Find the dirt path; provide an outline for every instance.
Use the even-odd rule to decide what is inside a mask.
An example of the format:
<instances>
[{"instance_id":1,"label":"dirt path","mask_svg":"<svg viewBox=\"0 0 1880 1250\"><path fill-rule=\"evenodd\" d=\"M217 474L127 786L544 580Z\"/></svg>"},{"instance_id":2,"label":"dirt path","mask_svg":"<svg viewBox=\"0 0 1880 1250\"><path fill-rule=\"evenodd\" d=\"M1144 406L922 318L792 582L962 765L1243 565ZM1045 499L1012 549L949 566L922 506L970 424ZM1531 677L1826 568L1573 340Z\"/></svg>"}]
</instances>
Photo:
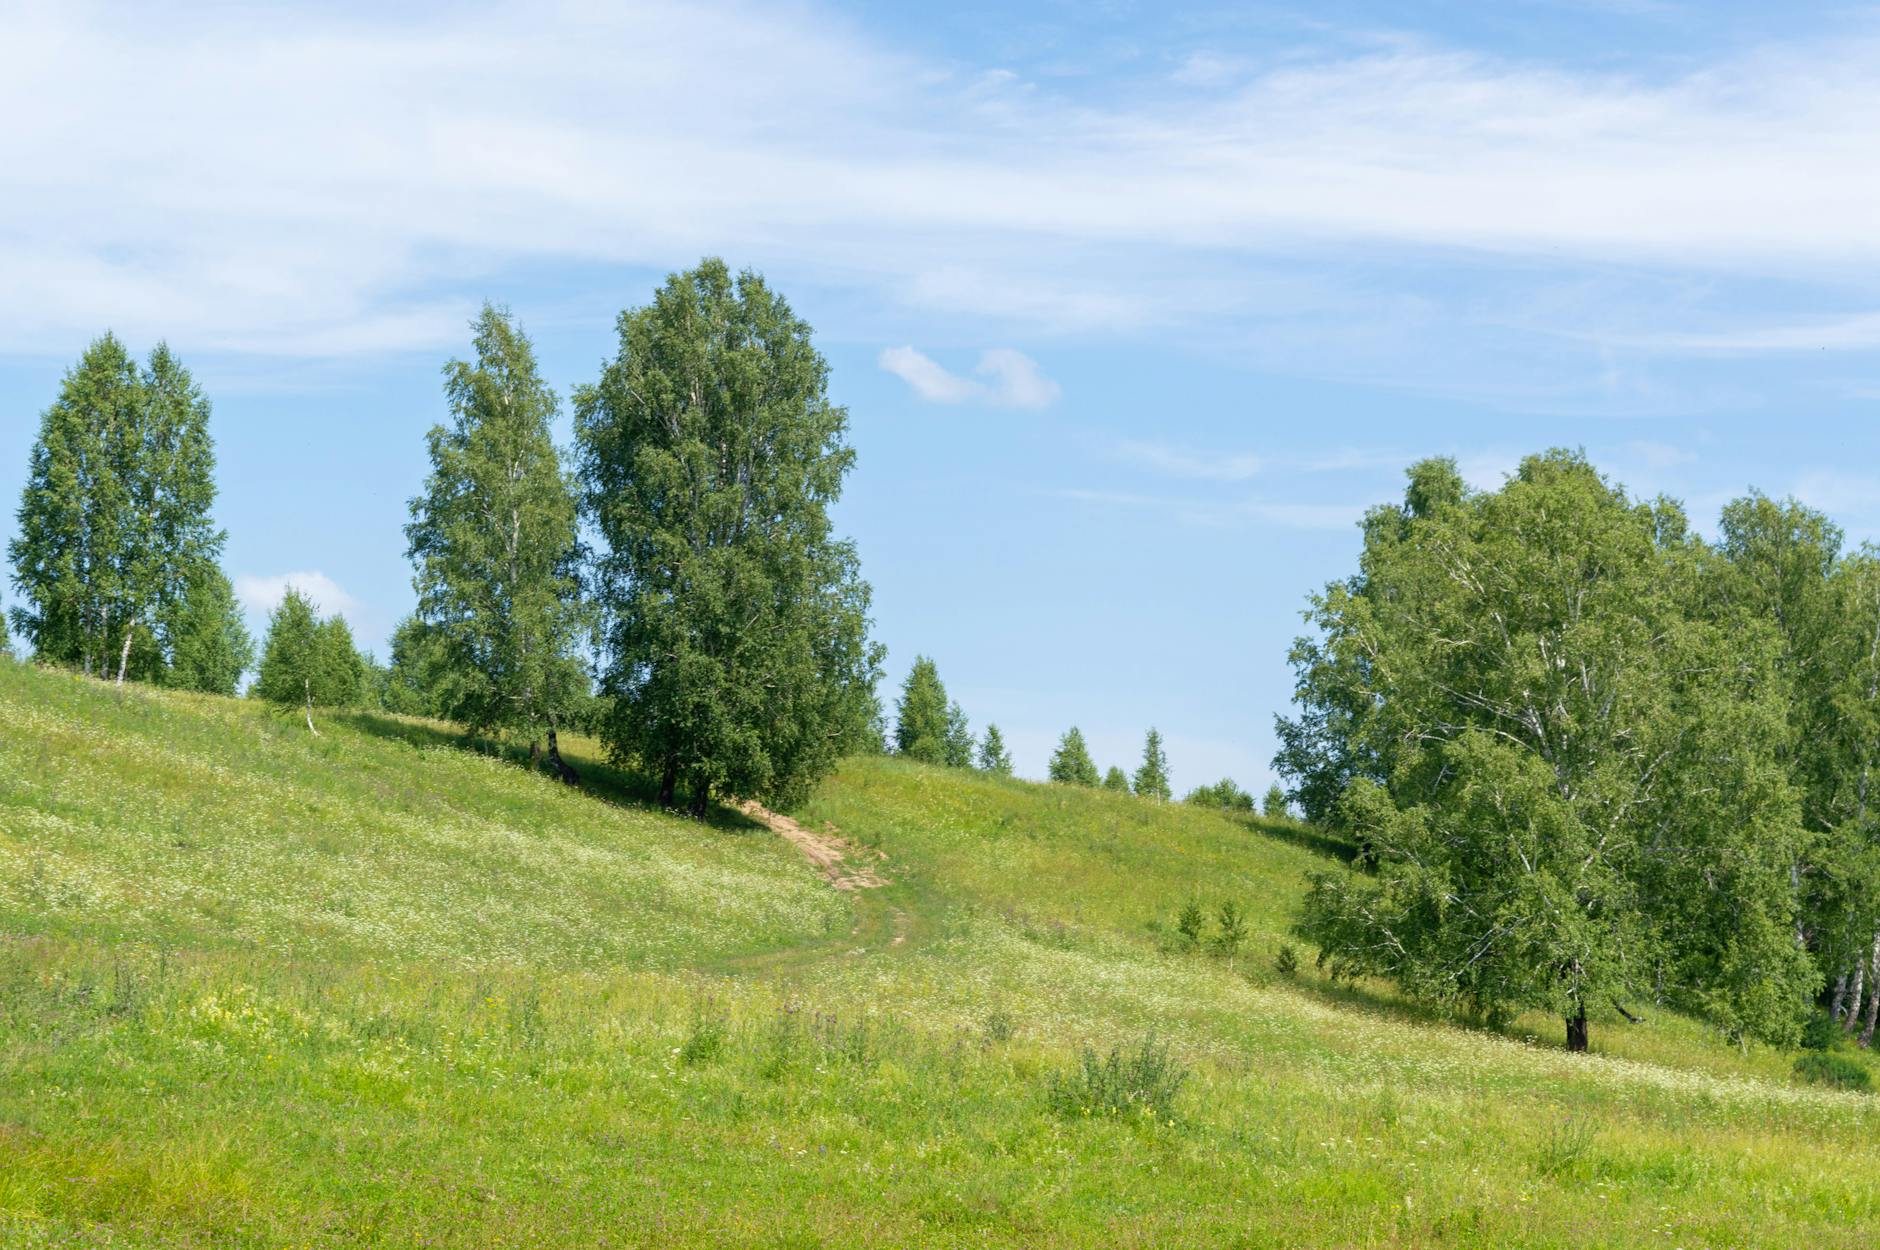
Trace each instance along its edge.
<instances>
[{"instance_id":1,"label":"dirt path","mask_svg":"<svg viewBox=\"0 0 1880 1250\"><path fill-rule=\"evenodd\" d=\"M793 819L771 811L754 800L743 800L738 809L793 844L823 875L837 889L850 891L883 887L890 883L871 865L856 862L870 853L858 849L841 838L831 829L821 832L805 828Z\"/></svg>"}]
</instances>

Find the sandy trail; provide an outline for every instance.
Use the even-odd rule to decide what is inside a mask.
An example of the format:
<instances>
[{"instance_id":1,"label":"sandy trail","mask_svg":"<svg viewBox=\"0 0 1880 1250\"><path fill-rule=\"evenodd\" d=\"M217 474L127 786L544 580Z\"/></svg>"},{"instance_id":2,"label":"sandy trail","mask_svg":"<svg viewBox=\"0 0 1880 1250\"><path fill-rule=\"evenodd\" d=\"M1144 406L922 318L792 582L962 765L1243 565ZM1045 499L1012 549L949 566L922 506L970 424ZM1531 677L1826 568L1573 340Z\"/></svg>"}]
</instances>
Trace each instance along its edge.
<instances>
[{"instance_id":1,"label":"sandy trail","mask_svg":"<svg viewBox=\"0 0 1880 1250\"><path fill-rule=\"evenodd\" d=\"M739 802L739 810L793 844L823 875L830 884L840 890L872 889L890 884L873 866L851 862L851 857L859 858L870 853L858 849L834 833L833 828L825 832L808 829L791 818L771 811L753 800Z\"/></svg>"}]
</instances>

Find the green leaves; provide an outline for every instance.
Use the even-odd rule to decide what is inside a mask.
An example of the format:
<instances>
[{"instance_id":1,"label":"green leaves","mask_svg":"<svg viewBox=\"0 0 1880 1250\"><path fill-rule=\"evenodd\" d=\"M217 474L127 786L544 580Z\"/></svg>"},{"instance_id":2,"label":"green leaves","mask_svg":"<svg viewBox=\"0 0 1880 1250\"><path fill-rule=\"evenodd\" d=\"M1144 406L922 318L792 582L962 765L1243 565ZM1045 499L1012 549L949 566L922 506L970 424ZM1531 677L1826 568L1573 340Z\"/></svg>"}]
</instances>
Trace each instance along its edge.
<instances>
[{"instance_id":1,"label":"green leaves","mask_svg":"<svg viewBox=\"0 0 1880 1250\"><path fill-rule=\"evenodd\" d=\"M460 721L471 732L514 732L533 740L564 718L590 691L578 649L591 619L579 591L576 485L564 472L549 428L559 406L556 396L539 377L531 344L505 312L486 304L474 324L474 362L450 361L444 371L452 422L432 428L426 439L432 467L422 495L412 501L407 535L431 675L419 679L408 668L399 678L408 693L423 680L425 711Z\"/></svg>"},{"instance_id":2,"label":"green leaves","mask_svg":"<svg viewBox=\"0 0 1880 1250\"><path fill-rule=\"evenodd\" d=\"M210 512L215 497L213 448L208 431L209 405L180 361L160 343L142 371L116 337L108 334L93 343L65 378L58 399L42 415L18 512L18 532L7 549L24 602L11 615L38 658L89 672L159 679L172 660L176 639L171 631L188 616L184 601L198 587L214 592L213 570L225 536L213 527Z\"/></svg>"},{"instance_id":3,"label":"green leaves","mask_svg":"<svg viewBox=\"0 0 1880 1250\"><path fill-rule=\"evenodd\" d=\"M257 678L249 694L287 708L302 706L356 707L365 696L366 670L344 618L337 615L321 621L309 599L297 589L290 586L271 616Z\"/></svg>"},{"instance_id":4,"label":"green leaves","mask_svg":"<svg viewBox=\"0 0 1880 1250\"><path fill-rule=\"evenodd\" d=\"M1093 787L1099 785L1099 776L1080 729L1072 727L1062 737L1049 762L1048 775L1052 782Z\"/></svg>"},{"instance_id":5,"label":"green leaves","mask_svg":"<svg viewBox=\"0 0 1880 1250\"><path fill-rule=\"evenodd\" d=\"M1372 512L1358 576L1327 588L1311 613L1322 634L1294 649L1305 713L1284 738L1279 762L1306 799L1362 840L1375 877L1315 879L1301 926L1336 971L1384 974L1419 996L1461 1000L1486 1017L1536 1005L1572 1018L1589 1003L1659 985L1705 1003L1729 1029L1785 1037L1814 978L1796 949L1787 865L1801 838L1797 804L1779 763L1786 735L1775 641L1767 627L1726 609L1716 594L1721 567L1668 504L1634 504L1571 452L1531 457L1500 492L1463 494L1440 464L1413 467L1406 507Z\"/></svg>"},{"instance_id":6,"label":"green leaves","mask_svg":"<svg viewBox=\"0 0 1880 1250\"><path fill-rule=\"evenodd\" d=\"M1161 736L1156 728L1150 728L1146 737L1142 762L1133 777L1134 792L1139 796L1146 797L1159 801L1166 801L1172 796L1167 773L1168 763Z\"/></svg>"},{"instance_id":7,"label":"green leaves","mask_svg":"<svg viewBox=\"0 0 1880 1250\"><path fill-rule=\"evenodd\" d=\"M659 777L668 800L682 782L700 814L714 789L786 804L826 772L868 718L882 652L865 639L870 595L851 544L832 537L827 513L854 458L845 441L846 412L827 400L827 366L812 344L809 329L755 273L732 275L722 261L708 260L692 271L671 276L650 304L620 317L618 353L597 384L577 391L574 407L584 506L606 549L599 559L598 594L609 661L603 688L616 700L606 737L617 755L637 760Z\"/></svg>"}]
</instances>

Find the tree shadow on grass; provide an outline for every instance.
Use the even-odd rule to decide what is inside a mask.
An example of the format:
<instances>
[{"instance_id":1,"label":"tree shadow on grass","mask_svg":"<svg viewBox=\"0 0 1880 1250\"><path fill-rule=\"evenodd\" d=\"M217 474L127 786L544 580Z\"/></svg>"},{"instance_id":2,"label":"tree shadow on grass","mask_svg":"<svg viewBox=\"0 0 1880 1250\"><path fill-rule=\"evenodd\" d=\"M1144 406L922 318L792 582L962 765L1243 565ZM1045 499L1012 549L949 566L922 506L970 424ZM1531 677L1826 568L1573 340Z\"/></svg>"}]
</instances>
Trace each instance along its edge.
<instances>
[{"instance_id":1,"label":"tree shadow on grass","mask_svg":"<svg viewBox=\"0 0 1880 1250\"><path fill-rule=\"evenodd\" d=\"M1498 1037L1514 1042L1565 1051L1564 1023L1553 1034L1538 1030L1518 1018L1499 1026L1471 1016L1458 1008L1406 999L1380 986L1357 981L1334 981L1322 975L1300 976L1290 983L1293 988L1325 1005L1372 1013L1400 1023L1462 1031ZM1595 1011L1592 1022L1610 1027L1619 1024L1618 1016Z\"/></svg>"},{"instance_id":2,"label":"tree shadow on grass","mask_svg":"<svg viewBox=\"0 0 1880 1250\"><path fill-rule=\"evenodd\" d=\"M1357 843L1339 837L1302 822L1258 816L1243 815L1238 818L1251 830L1271 839L1287 842L1324 857L1336 859L1347 865L1355 864L1361 854L1361 849Z\"/></svg>"},{"instance_id":3,"label":"tree shadow on grass","mask_svg":"<svg viewBox=\"0 0 1880 1250\"><path fill-rule=\"evenodd\" d=\"M450 723L364 710L329 713L331 720L371 736L404 743L419 749L452 749L492 756L526 771L530 766L527 745L467 734ZM587 797L616 806L682 816L682 811L659 804L657 782L639 770L622 767L584 748L590 744L584 741L582 747L564 744L563 754L582 776L577 792ZM722 832L743 835L765 830L764 826L734 808L714 802L701 824Z\"/></svg>"}]
</instances>

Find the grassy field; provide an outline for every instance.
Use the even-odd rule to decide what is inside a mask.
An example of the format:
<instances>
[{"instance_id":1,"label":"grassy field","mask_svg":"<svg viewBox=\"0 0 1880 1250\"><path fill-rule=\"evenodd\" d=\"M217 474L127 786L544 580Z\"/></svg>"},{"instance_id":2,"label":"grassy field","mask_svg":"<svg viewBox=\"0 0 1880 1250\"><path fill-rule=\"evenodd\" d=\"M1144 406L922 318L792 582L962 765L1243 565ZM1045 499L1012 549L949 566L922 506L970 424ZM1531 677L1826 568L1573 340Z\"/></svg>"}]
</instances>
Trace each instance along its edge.
<instances>
[{"instance_id":1,"label":"grassy field","mask_svg":"<svg viewBox=\"0 0 1880 1250\"><path fill-rule=\"evenodd\" d=\"M1797 1084L1790 1052L1726 1046L1698 1022L1650 1010L1643 1025L1596 1019L1593 1056L1564 1054L1557 1020L1524 1019L1497 1035L1403 1005L1379 987L1339 987L1274 969L1305 870L1340 864L1304 831L1197 810L870 759L849 761L796 815L876 850L891 886L847 895L830 889L776 837L732 817L699 827L640 807L586 749L587 794L458 747L440 728L364 715L326 717L319 735L246 703L99 685L0 662L0 1246L629 1246L1867 1246L1880 1228L1880 1112L1873 1097ZM1091 1113L1073 1081L1083 1049L1163 1047L1187 1076L1161 1115ZM1188 901L1243 911L1247 934L1234 952L1187 948L1174 923Z\"/></svg>"}]
</instances>

